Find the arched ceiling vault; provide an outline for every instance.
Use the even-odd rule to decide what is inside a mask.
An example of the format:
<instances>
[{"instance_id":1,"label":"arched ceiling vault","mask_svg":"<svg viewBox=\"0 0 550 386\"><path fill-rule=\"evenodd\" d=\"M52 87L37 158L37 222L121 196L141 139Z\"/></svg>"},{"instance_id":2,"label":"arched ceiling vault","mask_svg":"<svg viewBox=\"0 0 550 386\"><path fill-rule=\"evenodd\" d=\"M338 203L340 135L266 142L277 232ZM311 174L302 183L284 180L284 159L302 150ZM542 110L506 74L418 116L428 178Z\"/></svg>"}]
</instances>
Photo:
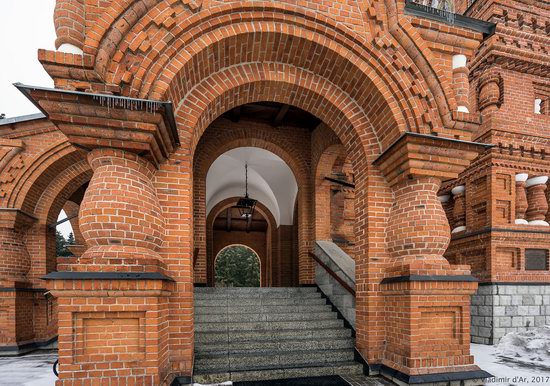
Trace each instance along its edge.
<instances>
[{"instance_id":1,"label":"arched ceiling vault","mask_svg":"<svg viewBox=\"0 0 550 386\"><path fill-rule=\"evenodd\" d=\"M252 147L240 147L226 152L216 159L208 171L206 182L206 199L207 215L220 202L228 198L245 195L245 164L248 164L248 189L250 197L256 199L267 207L272 213L278 226L283 225L292 225L295 203L298 187L295 177L288 165L276 155L266 150Z\"/></svg>"}]
</instances>

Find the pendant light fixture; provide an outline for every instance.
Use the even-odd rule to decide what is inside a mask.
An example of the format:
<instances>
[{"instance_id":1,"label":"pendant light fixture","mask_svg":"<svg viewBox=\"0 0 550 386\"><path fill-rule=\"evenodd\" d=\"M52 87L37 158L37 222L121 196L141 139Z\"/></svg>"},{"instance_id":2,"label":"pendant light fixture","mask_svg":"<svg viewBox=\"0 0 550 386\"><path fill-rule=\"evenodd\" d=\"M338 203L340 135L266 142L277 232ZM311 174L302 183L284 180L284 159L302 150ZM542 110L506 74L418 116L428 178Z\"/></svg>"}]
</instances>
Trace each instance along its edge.
<instances>
[{"instance_id":1,"label":"pendant light fixture","mask_svg":"<svg viewBox=\"0 0 550 386\"><path fill-rule=\"evenodd\" d=\"M257 201L257 200L250 198L248 194L248 166L245 162L245 196L240 198L235 206L239 211L241 218L248 219L252 217Z\"/></svg>"}]
</instances>

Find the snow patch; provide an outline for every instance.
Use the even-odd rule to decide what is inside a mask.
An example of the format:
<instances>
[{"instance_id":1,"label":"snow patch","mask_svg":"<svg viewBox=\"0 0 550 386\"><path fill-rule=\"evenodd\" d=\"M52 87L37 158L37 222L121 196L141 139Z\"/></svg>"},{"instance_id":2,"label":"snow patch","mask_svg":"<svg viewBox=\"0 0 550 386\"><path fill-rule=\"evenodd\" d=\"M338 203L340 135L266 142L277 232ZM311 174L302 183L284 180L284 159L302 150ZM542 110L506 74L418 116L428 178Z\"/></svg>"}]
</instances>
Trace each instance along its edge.
<instances>
[{"instance_id":1,"label":"snow patch","mask_svg":"<svg viewBox=\"0 0 550 386\"><path fill-rule=\"evenodd\" d=\"M509 333L503 337L497 347L497 352L498 356L512 360L521 363L545 367L550 369L550 325L539 327L522 332Z\"/></svg>"}]
</instances>

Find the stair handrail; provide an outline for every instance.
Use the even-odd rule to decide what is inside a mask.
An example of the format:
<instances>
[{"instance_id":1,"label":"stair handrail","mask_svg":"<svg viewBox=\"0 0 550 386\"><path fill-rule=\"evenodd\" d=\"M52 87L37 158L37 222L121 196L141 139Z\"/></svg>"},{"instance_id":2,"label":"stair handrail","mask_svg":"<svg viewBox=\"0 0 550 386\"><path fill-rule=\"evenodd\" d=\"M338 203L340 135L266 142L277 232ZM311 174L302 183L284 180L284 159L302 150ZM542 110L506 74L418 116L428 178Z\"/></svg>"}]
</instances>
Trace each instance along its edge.
<instances>
[{"instance_id":1,"label":"stair handrail","mask_svg":"<svg viewBox=\"0 0 550 386\"><path fill-rule=\"evenodd\" d=\"M347 291L355 297L356 293L354 289L350 286L339 276L315 254L309 251L309 255L332 277Z\"/></svg>"}]
</instances>

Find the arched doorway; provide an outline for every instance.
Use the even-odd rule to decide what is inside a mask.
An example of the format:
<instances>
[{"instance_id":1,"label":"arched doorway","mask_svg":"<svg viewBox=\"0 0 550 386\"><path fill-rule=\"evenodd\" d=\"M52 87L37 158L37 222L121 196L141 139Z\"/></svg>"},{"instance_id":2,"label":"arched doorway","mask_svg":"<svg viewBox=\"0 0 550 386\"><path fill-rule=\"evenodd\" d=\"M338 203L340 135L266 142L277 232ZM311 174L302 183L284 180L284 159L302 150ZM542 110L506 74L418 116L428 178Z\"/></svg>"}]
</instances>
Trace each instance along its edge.
<instances>
[{"instance_id":1,"label":"arched doorway","mask_svg":"<svg viewBox=\"0 0 550 386\"><path fill-rule=\"evenodd\" d=\"M223 248L216 256L214 264L215 268L215 287L257 287L261 286L261 261L259 255L251 248L244 245L235 244Z\"/></svg>"},{"instance_id":2,"label":"arched doorway","mask_svg":"<svg viewBox=\"0 0 550 386\"><path fill-rule=\"evenodd\" d=\"M201 222L202 216L196 216L195 238L205 251L203 259L196 267L196 277L201 275L201 270L205 269L206 283L210 286L215 286L215 272L214 261L219 251L231 244L243 244L256 251L261 261L261 286L293 286L298 284L298 252L297 229L303 226L295 212L296 205L300 205L299 193L300 187L295 176L295 169L290 167L287 163L296 161L282 153L281 149L274 146L264 147L239 146L244 141L235 142L236 147L225 151L227 143L222 141L220 147L211 149L211 154L220 154L213 162L205 162L208 168L196 167L195 214L206 212L206 222ZM235 206L246 190L245 171L245 163L248 167L248 190L250 197L257 200L254 212L250 218L243 218ZM213 125L217 138L221 131L219 126ZM206 139L204 145L215 146ZM203 170L208 170L205 178Z\"/></svg>"}]
</instances>

